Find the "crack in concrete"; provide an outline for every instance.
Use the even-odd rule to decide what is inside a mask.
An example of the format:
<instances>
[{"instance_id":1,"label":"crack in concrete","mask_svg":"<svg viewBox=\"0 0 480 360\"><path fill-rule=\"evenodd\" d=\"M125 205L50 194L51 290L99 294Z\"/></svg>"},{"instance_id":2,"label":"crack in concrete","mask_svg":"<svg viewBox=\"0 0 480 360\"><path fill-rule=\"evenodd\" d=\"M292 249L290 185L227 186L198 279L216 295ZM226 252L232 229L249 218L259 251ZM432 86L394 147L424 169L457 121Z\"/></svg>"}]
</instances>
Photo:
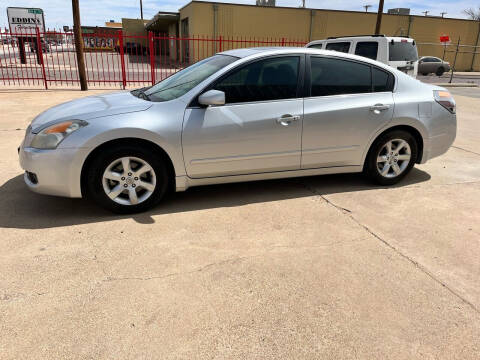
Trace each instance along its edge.
<instances>
[{"instance_id":1,"label":"crack in concrete","mask_svg":"<svg viewBox=\"0 0 480 360\"><path fill-rule=\"evenodd\" d=\"M145 281L157 279L161 279L178 276L192 274L197 272L201 272L211 267L228 263L235 262L256 257L260 256L262 255L257 255L253 256L249 256L239 257L232 258L217 262L210 263L201 267L194 269L190 271L165 274L165 275L145 277L108 277L100 281L107 282L127 280L134 280Z\"/></svg>"},{"instance_id":2,"label":"crack in concrete","mask_svg":"<svg viewBox=\"0 0 480 360\"><path fill-rule=\"evenodd\" d=\"M458 293L437 277L424 266L406 254L383 238L377 234L366 225L362 223L353 216L351 211L342 207L337 205L331 201L327 199L324 195L320 193L314 188L308 185L309 184L299 183L314 194L324 200L327 204L332 206L343 214L347 215L354 222L365 230L375 238L392 250L397 254L411 263L422 272L433 280L439 284L456 297L469 306L478 314L480 314L479 309L471 302Z\"/></svg>"},{"instance_id":3,"label":"crack in concrete","mask_svg":"<svg viewBox=\"0 0 480 360\"><path fill-rule=\"evenodd\" d=\"M456 146L451 145L453 146L450 147L457 149L467 152L477 155L479 155L480 157L480 153L479 153L469 150Z\"/></svg>"}]
</instances>

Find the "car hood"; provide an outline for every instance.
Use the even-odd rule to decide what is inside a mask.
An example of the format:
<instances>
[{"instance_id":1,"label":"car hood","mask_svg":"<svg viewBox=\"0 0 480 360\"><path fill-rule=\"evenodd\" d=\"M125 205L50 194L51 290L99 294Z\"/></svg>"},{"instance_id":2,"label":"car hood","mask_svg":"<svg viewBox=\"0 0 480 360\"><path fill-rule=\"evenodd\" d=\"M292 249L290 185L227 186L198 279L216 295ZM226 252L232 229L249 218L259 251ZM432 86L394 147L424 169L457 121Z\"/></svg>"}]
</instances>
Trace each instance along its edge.
<instances>
[{"instance_id":1,"label":"car hood","mask_svg":"<svg viewBox=\"0 0 480 360\"><path fill-rule=\"evenodd\" d=\"M113 93L86 97L67 102L53 107L38 115L32 122L32 132L37 132L43 127L48 124L64 120L72 120L76 119L87 120L100 117L109 116L133 112L144 111L151 107L153 103L137 98L127 91Z\"/></svg>"}]
</instances>

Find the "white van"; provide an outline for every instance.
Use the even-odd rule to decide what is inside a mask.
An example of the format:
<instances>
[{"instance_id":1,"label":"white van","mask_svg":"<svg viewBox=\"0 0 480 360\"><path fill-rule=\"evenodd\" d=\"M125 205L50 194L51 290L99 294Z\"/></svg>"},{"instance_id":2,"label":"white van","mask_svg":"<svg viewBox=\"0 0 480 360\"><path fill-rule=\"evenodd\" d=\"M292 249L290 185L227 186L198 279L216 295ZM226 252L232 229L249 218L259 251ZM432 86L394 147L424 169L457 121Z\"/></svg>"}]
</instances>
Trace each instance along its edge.
<instances>
[{"instance_id":1,"label":"white van","mask_svg":"<svg viewBox=\"0 0 480 360\"><path fill-rule=\"evenodd\" d=\"M418 52L414 39L407 37L388 37L384 35L358 35L360 36L337 37L330 37L325 40L318 40L308 43L305 47L330 50L359 55L375 60L379 61L395 68L413 77L417 77L418 65Z\"/></svg>"}]
</instances>

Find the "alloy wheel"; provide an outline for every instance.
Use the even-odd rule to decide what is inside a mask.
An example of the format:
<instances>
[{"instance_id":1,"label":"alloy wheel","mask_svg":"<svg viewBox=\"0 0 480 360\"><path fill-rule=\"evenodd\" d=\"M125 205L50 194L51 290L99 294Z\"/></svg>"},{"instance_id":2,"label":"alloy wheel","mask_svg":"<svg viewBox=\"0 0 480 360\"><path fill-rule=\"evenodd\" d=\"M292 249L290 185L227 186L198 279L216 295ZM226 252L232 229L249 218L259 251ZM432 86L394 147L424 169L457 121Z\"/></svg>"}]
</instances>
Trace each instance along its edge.
<instances>
[{"instance_id":1,"label":"alloy wheel","mask_svg":"<svg viewBox=\"0 0 480 360\"><path fill-rule=\"evenodd\" d=\"M400 139L392 139L382 146L377 157L377 170L383 177L390 178L394 178L403 173L408 166L411 160L411 148L407 141Z\"/></svg>"},{"instance_id":2,"label":"alloy wheel","mask_svg":"<svg viewBox=\"0 0 480 360\"><path fill-rule=\"evenodd\" d=\"M156 176L152 166L142 159L135 157L122 157L110 163L104 172L102 178L103 189L108 197L115 202L122 205L137 205L147 200L152 195L155 190L156 184Z\"/></svg>"}]
</instances>

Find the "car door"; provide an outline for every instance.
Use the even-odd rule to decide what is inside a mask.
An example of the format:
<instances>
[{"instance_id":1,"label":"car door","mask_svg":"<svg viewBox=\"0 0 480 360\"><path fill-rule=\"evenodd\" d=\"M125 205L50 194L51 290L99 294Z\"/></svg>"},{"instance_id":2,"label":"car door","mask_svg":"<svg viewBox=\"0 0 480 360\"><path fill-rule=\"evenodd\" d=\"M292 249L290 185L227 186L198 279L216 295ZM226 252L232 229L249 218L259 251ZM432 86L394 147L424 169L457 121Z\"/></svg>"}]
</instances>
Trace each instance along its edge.
<instances>
[{"instance_id":1,"label":"car door","mask_svg":"<svg viewBox=\"0 0 480 360\"><path fill-rule=\"evenodd\" d=\"M431 58L431 63L432 69L431 71L435 73L436 73L439 68L443 65L442 62L443 61L439 58Z\"/></svg>"},{"instance_id":2,"label":"car door","mask_svg":"<svg viewBox=\"0 0 480 360\"><path fill-rule=\"evenodd\" d=\"M332 57L311 56L307 58L306 75L306 88L307 96L304 103L304 114L301 165L302 169L323 167L361 165L363 154L373 134L392 119L394 105L392 92L394 83L394 76L389 72L366 63Z\"/></svg>"},{"instance_id":3,"label":"car door","mask_svg":"<svg viewBox=\"0 0 480 360\"><path fill-rule=\"evenodd\" d=\"M422 66L421 68L422 72L429 73L435 72L435 63L434 63L432 58L428 57L423 59L422 60Z\"/></svg>"},{"instance_id":4,"label":"car door","mask_svg":"<svg viewBox=\"0 0 480 360\"><path fill-rule=\"evenodd\" d=\"M217 106L201 107L194 103L185 110L182 139L184 158L187 175L193 178L211 177L291 170L300 169L301 147L301 133L303 117L303 106L302 89L305 55L301 55L277 56L260 59L238 67L232 70L205 90L213 89L223 91L226 99L225 105Z\"/></svg>"}]
</instances>

